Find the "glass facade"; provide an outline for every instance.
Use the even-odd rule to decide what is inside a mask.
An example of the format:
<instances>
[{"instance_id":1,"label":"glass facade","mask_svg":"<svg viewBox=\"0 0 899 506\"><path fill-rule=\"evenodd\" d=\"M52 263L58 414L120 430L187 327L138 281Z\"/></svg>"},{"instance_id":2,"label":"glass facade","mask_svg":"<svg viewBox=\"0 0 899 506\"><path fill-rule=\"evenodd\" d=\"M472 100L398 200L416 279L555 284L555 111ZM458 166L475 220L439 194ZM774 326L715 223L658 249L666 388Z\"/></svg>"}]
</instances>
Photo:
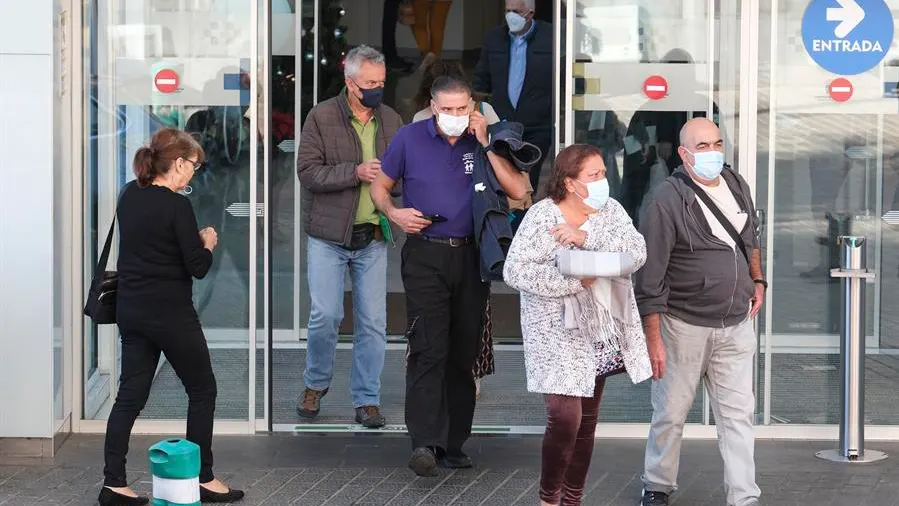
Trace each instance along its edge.
<instances>
[{"instance_id":1,"label":"glass facade","mask_svg":"<svg viewBox=\"0 0 899 506\"><path fill-rule=\"evenodd\" d=\"M827 95L835 75L819 67L808 55L800 32L807 0L678 0L652 3L640 0L536 1L537 17L555 32L554 152L571 143L591 143L603 149L613 195L637 219L652 189L681 163L677 154L679 128L691 117L706 116L719 123L725 140L727 162L752 184L760 213L763 258L770 285L766 306L758 320L758 424L836 424L839 417L839 283L828 276L836 261L835 236L851 233L869 237L868 264L878 275L868 286L868 423L894 425L899 404L890 401L891 387L899 377L894 319L899 318L898 262L891 253L899 220L891 218L899 185L896 100L899 60L890 46L882 64L851 78L854 95L842 103ZM82 168L74 182L80 195L69 203L82 214L83 284L74 293L86 290L113 215L117 193L133 176L130 165L134 152L160 127L174 126L192 133L203 145L210 165L193 180L190 198L201 226L215 226L220 239L212 271L195 285L195 302L208 340L218 384L217 420L244 421L255 430L353 430L349 387L352 341L351 285L345 280L345 310L331 391L316 422L302 423L294 411L302 384L309 303L306 252L295 157L304 118L313 105L342 91L341 57L355 44L384 47L381 18L398 3L355 0L91 0L83 2L80 115ZM501 283L493 283L492 301L497 373L484 379L475 422L482 431L539 430L545 420L542 398L525 390L516 293ZM117 329L95 326L85 317L80 330L80 418L104 420L115 396L120 361ZM382 407L392 429L403 430L405 296L399 273L399 246L388 253L388 352L382 380ZM503 1L454 0L447 13L443 57L459 60L472 78L487 31L503 22ZM420 83L419 52L410 26L395 25L398 55L415 64L408 70L392 64L384 100L408 122L420 107L412 100ZM649 383L636 386L620 375L607 382L602 417L605 422L646 423L650 420ZM143 420L179 420L185 416L187 398L171 366L161 361ZM701 388L688 421L695 424L714 424ZM899 0L887 2L895 14Z\"/></svg>"},{"instance_id":2,"label":"glass facade","mask_svg":"<svg viewBox=\"0 0 899 506\"><path fill-rule=\"evenodd\" d=\"M895 164L897 149L893 134L897 125L895 83L898 73L895 47L886 47L882 65L855 76L848 76L852 97L843 103L832 97L837 76L816 65L806 51L800 33L807 2L788 0L765 5L759 15L756 169L758 205L767 215L763 238L768 273L772 283L762 342L763 358L760 373L768 386L764 400L765 418L768 423L829 424L839 423L839 383L840 283L830 277L830 269L838 266L839 254L834 238L842 234L864 235L868 240L867 263L878 275L867 287L867 367L866 403L868 424L896 424L898 405L891 401L897 363L895 329L897 264L893 252L897 235L889 213L897 206ZM887 2L892 13L891 22L899 8L898 2Z\"/></svg>"}]
</instances>

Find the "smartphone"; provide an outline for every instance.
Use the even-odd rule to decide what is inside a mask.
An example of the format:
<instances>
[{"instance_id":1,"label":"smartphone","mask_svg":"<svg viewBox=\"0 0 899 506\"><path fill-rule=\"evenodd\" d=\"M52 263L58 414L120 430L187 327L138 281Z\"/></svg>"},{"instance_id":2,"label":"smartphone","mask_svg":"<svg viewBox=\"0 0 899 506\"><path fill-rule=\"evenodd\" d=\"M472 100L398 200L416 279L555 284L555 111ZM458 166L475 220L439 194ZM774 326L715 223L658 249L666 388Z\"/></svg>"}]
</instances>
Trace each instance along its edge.
<instances>
[{"instance_id":1,"label":"smartphone","mask_svg":"<svg viewBox=\"0 0 899 506\"><path fill-rule=\"evenodd\" d=\"M447 218L442 216L438 214L433 214L435 215L424 215L421 217L432 222L433 223L437 223L446 222Z\"/></svg>"}]
</instances>

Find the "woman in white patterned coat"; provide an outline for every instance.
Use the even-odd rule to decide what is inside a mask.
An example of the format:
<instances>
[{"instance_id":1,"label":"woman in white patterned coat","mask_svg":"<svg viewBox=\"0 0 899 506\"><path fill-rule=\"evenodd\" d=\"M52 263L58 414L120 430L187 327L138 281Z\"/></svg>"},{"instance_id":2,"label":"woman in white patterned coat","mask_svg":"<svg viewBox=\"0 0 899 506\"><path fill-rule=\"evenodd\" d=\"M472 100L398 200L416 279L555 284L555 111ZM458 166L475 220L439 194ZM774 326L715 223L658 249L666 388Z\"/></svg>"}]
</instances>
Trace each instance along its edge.
<instances>
[{"instance_id":1,"label":"woman in white patterned coat","mask_svg":"<svg viewBox=\"0 0 899 506\"><path fill-rule=\"evenodd\" d=\"M547 197L533 206L526 215L507 255L504 271L505 282L521 292L521 318L528 391L544 394L548 420L543 442L540 496L542 506L579 506L592 454L599 405L606 377L626 371L634 383L648 379L652 374L641 324L630 281L630 273L642 266L646 258L645 242L620 204L610 197L602 155L597 147L580 144L568 147L557 156L546 190ZM557 262L557 254L566 249L611 253L591 256L605 258L596 265L580 265L579 270L603 271L604 277L564 275L559 265L570 271L570 262ZM610 258L618 262L608 275Z\"/></svg>"}]
</instances>

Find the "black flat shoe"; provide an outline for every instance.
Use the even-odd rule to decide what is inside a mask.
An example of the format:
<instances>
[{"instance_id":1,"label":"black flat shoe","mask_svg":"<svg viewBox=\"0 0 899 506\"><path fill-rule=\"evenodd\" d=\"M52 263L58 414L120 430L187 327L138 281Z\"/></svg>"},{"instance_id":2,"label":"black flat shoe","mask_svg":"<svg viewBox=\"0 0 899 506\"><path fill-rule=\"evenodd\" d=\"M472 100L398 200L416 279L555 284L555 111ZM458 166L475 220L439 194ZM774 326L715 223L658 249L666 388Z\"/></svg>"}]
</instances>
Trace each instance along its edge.
<instances>
[{"instance_id":1,"label":"black flat shoe","mask_svg":"<svg viewBox=\"0 0 899 506\"><path fill-rule=\"evenodd\" d=\"M233 503L241 500L245 495L243 491L235 489L231 489L227 492L223 493L216 492L209 490L202 486L200 486L200 494L201 502L206 503Z\"/></svg>"},{"instance_id":2,"label":"black flat shoe","mask_svg":"<svg viewBox=\"0 0 899 506\"><path fill-rule=\"evenodd\" d=\"M100 506L141 506L149 504L149 499L143 496L133 497L128 496L117 493L107 487L103 487L98 497L98 502Z\"/></svg>"}]
</instances>

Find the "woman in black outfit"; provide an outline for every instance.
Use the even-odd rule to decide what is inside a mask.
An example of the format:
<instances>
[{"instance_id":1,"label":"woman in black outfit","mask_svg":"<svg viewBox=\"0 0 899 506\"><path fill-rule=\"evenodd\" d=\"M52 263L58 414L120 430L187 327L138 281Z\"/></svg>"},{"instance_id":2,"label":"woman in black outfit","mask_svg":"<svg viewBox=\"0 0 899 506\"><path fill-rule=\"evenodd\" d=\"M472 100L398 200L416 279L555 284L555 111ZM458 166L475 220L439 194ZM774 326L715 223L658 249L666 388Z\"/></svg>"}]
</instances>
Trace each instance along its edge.
<instances>
[{"instance_id":1,"label":"woman in black outfit","mask_svg":"<svg viewBox=\"0 0 899 506\"><path fill-rule=\"evenodd\" d=\"M135 155L133 167L137 182L127 186L119 200L117 213L120 235L118 270L117 317L122 343L122 368L118 393L108 421L105 444L105 480L98 499L101 506L148 504L148 499L137 495L126 482L125 462L132 427L149 396L160 353L164 354L181 380L189 397L186 438L200 447L201 457L199 496L203 502L235 502L243 497L243 491L230 489L213 475L211 446L216 395L216 383L205 338L192 299L192 278L203 278L210 268L218 234L211 228L198 229L195 215L189 200L180 194L203 163L203 150L188 133L173 129L162 129L153 136L149 146L140 147Z\"/></svg>"}]
</instances>

